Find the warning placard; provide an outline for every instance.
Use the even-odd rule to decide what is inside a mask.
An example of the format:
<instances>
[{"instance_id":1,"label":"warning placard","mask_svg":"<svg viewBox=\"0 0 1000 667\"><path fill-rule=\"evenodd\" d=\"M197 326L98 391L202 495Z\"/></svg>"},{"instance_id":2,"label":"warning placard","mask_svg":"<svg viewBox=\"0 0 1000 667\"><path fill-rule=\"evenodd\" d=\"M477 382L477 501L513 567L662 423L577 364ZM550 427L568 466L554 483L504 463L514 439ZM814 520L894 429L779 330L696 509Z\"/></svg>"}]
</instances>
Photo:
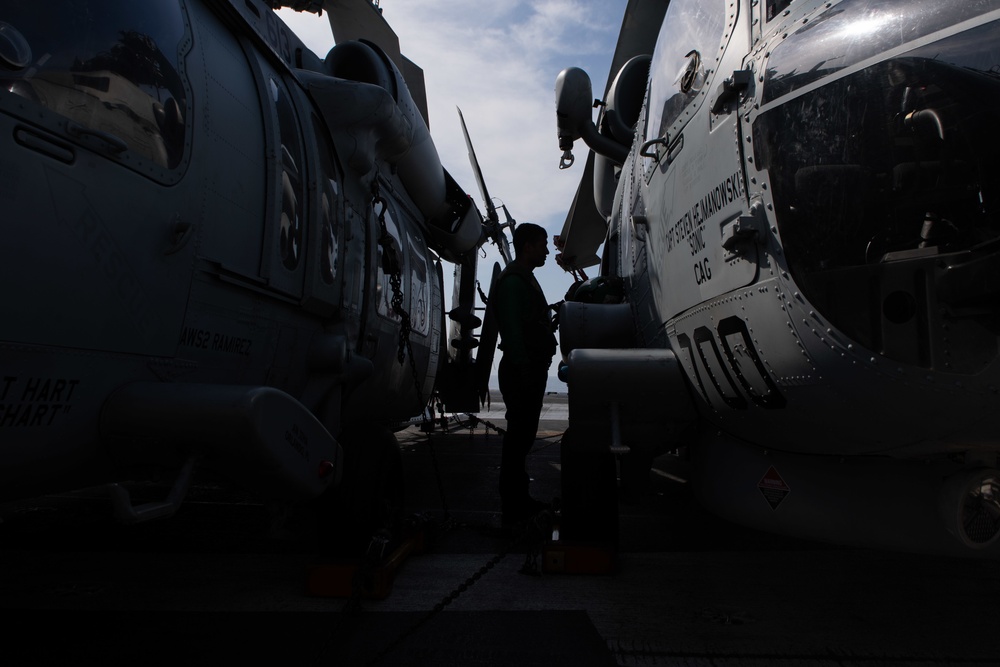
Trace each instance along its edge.
<instances>
[{"instance_id":1,"label":"warning placard","mask_svg":"<svg viewBox=\"0 0 1000 667\"><path fill-rule=\"evenodd\" d=\"M781 503L790 492L790 489L782 478L772 465L767 472L758 483L758 487L772 510L776 510Z\"/></svg>"}]
</instances>

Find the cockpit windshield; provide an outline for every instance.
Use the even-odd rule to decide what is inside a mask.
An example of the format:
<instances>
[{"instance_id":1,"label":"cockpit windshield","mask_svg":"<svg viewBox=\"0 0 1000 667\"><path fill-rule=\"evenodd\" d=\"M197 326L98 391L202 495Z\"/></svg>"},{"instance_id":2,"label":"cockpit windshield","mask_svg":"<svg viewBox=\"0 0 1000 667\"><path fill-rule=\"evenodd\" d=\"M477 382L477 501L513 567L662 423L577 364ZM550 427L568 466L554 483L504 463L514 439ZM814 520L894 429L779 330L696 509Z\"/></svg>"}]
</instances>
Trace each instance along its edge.
<instances>
[{"instance_id":1,"label":"cockpit windshield","mask_svg":"<svg viewBox=\"0 0 1000 667\"><path fill-rule=\"evenodd\" d=\"M788 99L760 115L753 125L753 142L757 164L768 172L781 239L793 275L807 297L830 321L859 341L900 361L974 372L996 355L1000 320L1000 133L995 112L1000 106L1000 22L992 22L901 53L846 76L832 76L830 82ZM925 340L939 317L951 322L950 343ZM912 344L893 346L891 331L911 327ZM962 344L959 330L969 335Z\"/></svg>"},{"instance_id":2,"label":"cockpit windshield","mask_svg":"<svg viewBox=\"0 0 1000 667\"><path fill-rule=\"evenodd\" d=\"M181 74L179 51L185 34L185 21L177 0L50 0L46 2L8 2L0 15L0 94L14 93L66 118L86 132L98 133L109 143L169 170L177 166L183 155L187 102Z\"/></svg>"},{"instance_id":3,"label":"cockpit windshield","mask_svg":"<svg viewBox=\"0 0 1000 667\"><path fill-rule=\"evenodd\" d=\"M938 0L845 0L823 13L792 34L773 50L765 74L764 104L826 76L886 52L947 27L1000 8L1000 0L962 0L958 2L942 2Z\"/></svg>"}]
</instances>

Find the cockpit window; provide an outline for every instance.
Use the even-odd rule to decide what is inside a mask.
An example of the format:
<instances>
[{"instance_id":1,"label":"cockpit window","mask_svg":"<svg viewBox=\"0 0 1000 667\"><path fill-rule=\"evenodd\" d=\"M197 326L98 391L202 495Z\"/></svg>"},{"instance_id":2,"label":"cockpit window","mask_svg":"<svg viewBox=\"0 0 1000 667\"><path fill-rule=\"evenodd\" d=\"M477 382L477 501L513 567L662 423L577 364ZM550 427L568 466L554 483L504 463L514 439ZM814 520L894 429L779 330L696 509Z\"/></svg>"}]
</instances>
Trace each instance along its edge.
<instances>
[{"instance_id":1,"label":"cockpit window","mask_svg":"<svg viewBox=\"0 0 1000 667\"><path fill-rule=\"evenodd\" d=\"M727 0L672 0L665 16L655 49L650 69L650 117L647 126L647 141L675 134L696 110L692 105L711 77L726 28Z\"/></svg>"},{"instance_id":2,"label":"cockpit window","mask_svg":"<svg viewBox=\"0 0 1000 667\"><path fill-rule=\"evenodd\" d=\"M763 102L768 102L805 86L823 77L950 26L1000 8L1000 0L963 0L959 2L942 2L938 0L844 0L837 5L813 19L774 47L765 72Z\"/></svg>"},{"instance_id":3,"label":"cockpit window","mask_svg":"<svg viewBox=\"0 0 1000 667\"><path fill-rule=\"evenodd\" d=\"M822 314L856 340L898 361L974 373L997 354L997 335L1000 331L1000 290L994 285L1000 254L1000 130L995 122L1000 90L1000 22L992 22L892 57L792 98L763 113L753 125L756 164L768 172L782 244L796 283ZM947 340L929 340L938 317L951 322ZM904 345L899 331L910 331Z\"/></svg>"},{"instance_id":4,"label":"cockpit window","mask_svg":"<svg viewBox=\"0 0 1000 667\"><path fill-rule=\"evenodd\" d=\"M71 135L97 137L120 153L127 151L164 169L176 168L183 156L187 102L179 64L179 49L185 34L185 23L178 0L135 1L131 0L50 0L46 2L7 2L0 17L0 94L14 93L69 119L68 131Z\"/></svg>"}]
</instances>

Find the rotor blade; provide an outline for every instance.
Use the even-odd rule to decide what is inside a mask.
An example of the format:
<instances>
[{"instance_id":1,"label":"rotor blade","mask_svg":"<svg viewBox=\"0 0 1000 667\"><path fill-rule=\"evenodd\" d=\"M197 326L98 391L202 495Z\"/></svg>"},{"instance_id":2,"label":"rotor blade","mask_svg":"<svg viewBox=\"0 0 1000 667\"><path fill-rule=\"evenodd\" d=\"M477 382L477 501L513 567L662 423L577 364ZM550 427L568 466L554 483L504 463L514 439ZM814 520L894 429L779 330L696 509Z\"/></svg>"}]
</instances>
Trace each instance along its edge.
<instances>
[{"instance_id":1,"label":"rotor blade","mask_svg":"<svg viewBox=\"0 0 1000 667\"><path fill-rule=\"evenodd\" d=\"M377 44L389 57L401 71L405 72L397 35L382 16L381 11L368 0L324 0L323 7L328 12L328 17L336 42L340 43L348 41L364 39Z\"/></svg>"},{"instance_id":2,"label":"rotor blade","mask_svg":"<svg viewBox=\"0 0 1000 667\"><path fill-rule=\"evenodd\" d=\"M629 0L624 15L619 37L607 79L603 99L607 98L608 91L616 76L624 64L635 55L652 54L670 0Z\"/></svg>"},{"instance_id":3,"label":"rotor blade","mask_svg":"<svg viewBox=\"0 0 1000 667\"><path fill-rule=\"evenodd\" d=\"M488 194L485 183L472 143L461 109L457 108L466 142L473 171L487 210L487 218L495 224L498 220L496 209L491 200Z\"/></svg>"}]
</instances>

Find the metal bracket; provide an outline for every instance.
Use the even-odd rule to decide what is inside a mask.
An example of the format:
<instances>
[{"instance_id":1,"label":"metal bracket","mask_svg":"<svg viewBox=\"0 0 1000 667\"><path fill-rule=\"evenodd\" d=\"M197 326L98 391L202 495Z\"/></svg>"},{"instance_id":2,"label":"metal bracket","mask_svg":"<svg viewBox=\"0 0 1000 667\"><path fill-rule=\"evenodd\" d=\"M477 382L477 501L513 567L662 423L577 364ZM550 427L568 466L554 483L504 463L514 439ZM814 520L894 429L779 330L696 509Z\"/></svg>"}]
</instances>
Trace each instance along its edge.
<instances>
[{"instance_id":1,"label":"metal bracket","mask_svg":"<svg viewBox=\"0 0 1000 667\"><path fill-rule=\"evenodd\" d=\"M712 115L718 115L724 112L729 113L731 103L738 100L741 94L748 90L753 80L753 73L748 70L738 70L733 72L732 76L724 81L717 90L716 97L711 110Z\"/></svg>"},{"instance_id":2,"label":"metal bracket","mask_svg":"<svg viewBox=\"0 0 1000 667\"><path fill-rule=\"evenodd\" d=\"M724 226L722 230L722 246L729 254L736 254L741 243L755 239L759 243L763 242L760 219L761 211L759 204L754 204L747 214L739 216L736 220Z\"/></svg>"}]
</instances>

